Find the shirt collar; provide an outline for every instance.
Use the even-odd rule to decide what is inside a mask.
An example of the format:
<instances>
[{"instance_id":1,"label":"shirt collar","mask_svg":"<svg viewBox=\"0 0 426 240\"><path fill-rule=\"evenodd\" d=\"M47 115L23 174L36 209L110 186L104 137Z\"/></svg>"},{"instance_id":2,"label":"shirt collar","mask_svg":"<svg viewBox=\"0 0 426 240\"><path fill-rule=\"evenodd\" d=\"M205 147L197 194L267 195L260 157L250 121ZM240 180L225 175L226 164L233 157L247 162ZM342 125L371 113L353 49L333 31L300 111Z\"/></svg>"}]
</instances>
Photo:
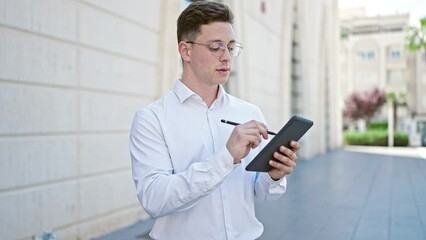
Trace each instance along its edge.
<instances>
[{"instance_id":1,"label":"shirt collar","mask_svg":"<svg viewBox=\"0 0 426 240\"><path fill-rule=\"evenodd\" d=\"M181 103L182 103L192 96L198 95L195 93L184 84L182 83L180 79L176 81L174 88L174 92L178 98L180 102ZM221 103L227 94L222 85L219 85L219 89L218 94L216 100L216 102Z\"/></svg>"},{"instance_id":2,"label":"shirt collar","mask_svg":"<svg viewBox=\"0 0 426 240\"><path fill-rule=\"evenodd\" d=\"M174 92L178 98L181 104L182 103L185 101L185 100L194 95L196 95L193 91L189 89L186 85L182 83L180 79L176 81L174 88Z\"/></svg>"},{"instance_id":3,"label":"shirt collar","mask_svg":"<svg viewBox=\"0 0 426 240\"><path fill-rule=\"evenodd\" d=\"M225 98L225 97L227 94L225 90L222 85L219 85L219 89L218 94L216 100L217 104L222 104Z\"/></svg>"}]
</instances>

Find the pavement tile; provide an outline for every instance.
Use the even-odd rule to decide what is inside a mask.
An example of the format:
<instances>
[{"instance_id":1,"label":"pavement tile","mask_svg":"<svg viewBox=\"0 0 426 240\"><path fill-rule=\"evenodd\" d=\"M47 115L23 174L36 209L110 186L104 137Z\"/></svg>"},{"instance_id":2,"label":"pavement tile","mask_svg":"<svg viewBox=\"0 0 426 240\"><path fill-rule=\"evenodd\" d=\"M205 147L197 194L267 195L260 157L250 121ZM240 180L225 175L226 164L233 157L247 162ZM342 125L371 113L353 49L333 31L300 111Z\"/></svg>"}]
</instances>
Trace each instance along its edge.
<instances>
[{"instance_id":1,"label":"pavement tile","mask_svg":"<svg viewBox=\"0 0 426 240\"><path fill-rule=\"evenodd\" d=\"M336 150L306 161L300 161L296 169L288 178L288 191L280 200L266 203L262 202L256 202L256 214L260 221L264 224L265 230L260 240L269 240L285 239L294 240L396 240L400 239L419 240L426 240L426 159L421 155L408 149L370 148L355 147ZM139 222L132 226L103 236L95 240L138 240L149 239L147 234L154 223L150 220L145 222ZM418 148L417 152L425 152L423 148Z\"/></svg>"}]
</instances>

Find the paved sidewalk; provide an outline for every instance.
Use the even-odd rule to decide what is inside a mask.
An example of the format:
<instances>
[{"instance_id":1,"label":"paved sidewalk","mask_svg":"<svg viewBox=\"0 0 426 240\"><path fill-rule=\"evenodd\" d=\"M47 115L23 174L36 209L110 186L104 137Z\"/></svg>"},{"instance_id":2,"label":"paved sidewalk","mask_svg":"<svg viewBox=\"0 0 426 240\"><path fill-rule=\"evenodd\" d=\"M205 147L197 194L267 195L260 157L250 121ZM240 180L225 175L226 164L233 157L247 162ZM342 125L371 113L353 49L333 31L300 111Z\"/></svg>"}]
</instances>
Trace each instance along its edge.
<instances>
[{"instance_id":1,"label":"paved sidewalk","mask_svg":"<svg viewBox=\"0 0 426 240\"><path fill-rule=\"evenodd\" d=\"M268 204L258 204L257 209L258 216L265 226L265 232L260 239L323 240L379 240L383 239L390 240L398 239L417 240L426 239L426 159L401 156L385 155L344 150L338 150L308 161L300 162L294 174L290 175L287 195L279 201Z\"/></svg>"},{"instance_id":2,"label":"paved sidewalk","mask_svg":"<svg viewBox=\"0 0 426 240\"><path fill-rule=\"evenodd\" d=\"M266 203L262 202L257 203L256 210L258 217L264 225L265 230L260 240L269 240L285 239L294 240L400 240L426 240L426 159L410 151L394 152L398 149L380 148L346 148L331 152L307 161L300 161L295 171L288 177L288 190L284 197L276 201ZM97 239L100 240L135 240L147 239L147 230L152 222L140 222L126 229L109 234ZM422 151L426 149L419 148L412 151Z\"/></svg>"}]
</instances>

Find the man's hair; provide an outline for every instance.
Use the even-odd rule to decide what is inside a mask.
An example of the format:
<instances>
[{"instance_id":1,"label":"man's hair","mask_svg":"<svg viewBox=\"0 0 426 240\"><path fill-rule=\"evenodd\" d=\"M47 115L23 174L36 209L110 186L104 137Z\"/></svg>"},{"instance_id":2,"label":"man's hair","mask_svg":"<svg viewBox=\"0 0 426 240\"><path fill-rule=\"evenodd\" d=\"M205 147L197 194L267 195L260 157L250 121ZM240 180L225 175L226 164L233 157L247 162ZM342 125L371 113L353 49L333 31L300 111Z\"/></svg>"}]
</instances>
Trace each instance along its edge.
<instances>
[{"instance_id":1,"label":"man's hair","mask_svg":"<svg viewBox=\"0 0 426 240\"><path fill-rule=\"evenodd\" d=\"M201 25L208 24L214 22L228 22L233 24L233 15L231 10L225 5L220 3L207 1L197 1L190 4L180 15L177 21L177 37L178 43L184 39L186 39L194 41L201 32Z\"/></svg>"}]
</instances>

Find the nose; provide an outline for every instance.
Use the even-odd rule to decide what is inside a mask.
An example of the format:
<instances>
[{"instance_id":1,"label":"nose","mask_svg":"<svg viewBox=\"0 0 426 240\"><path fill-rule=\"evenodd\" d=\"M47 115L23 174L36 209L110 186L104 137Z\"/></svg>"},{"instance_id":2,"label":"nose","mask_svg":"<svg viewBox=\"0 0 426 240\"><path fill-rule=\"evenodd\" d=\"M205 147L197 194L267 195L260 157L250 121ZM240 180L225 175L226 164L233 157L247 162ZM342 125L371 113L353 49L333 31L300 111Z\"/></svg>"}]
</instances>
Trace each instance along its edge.
<instances>
[{"instance_id":1,"label":"nose","mask_svg":"<svg viewBox=\"0 0 426 240\"><path fill-rule=\"evenodd\" d=\"M223 51L223 53L220 58L221 61L230 61L232 58L231 54L228 48L229 47L225 47L222 51Z\"/></svg>"}]
</instances>

